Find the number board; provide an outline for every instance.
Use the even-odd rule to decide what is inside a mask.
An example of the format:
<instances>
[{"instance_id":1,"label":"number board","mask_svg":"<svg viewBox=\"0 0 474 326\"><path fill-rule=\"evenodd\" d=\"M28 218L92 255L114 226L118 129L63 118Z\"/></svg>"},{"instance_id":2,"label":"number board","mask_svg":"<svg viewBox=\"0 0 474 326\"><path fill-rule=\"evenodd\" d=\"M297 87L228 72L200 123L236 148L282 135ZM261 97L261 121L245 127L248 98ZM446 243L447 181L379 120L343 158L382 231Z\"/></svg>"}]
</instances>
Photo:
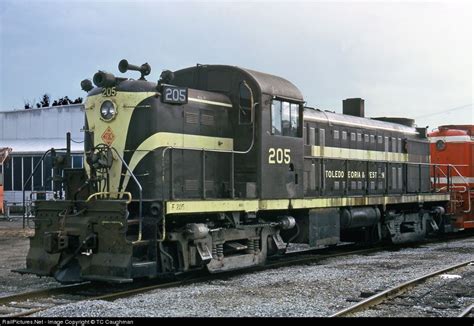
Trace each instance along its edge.
<instances>
[{"instance_id":1,"label":"number board","mask_svg":"<svg viewBox=\"0 0 474 326\"><path fill-rule=\"evenodd\" d=\"M168 85L163 85L162 90L162 102L172 104L186 104L188 101L188 89L185 87L172 86Z\"/></svg>"}]
</instances>

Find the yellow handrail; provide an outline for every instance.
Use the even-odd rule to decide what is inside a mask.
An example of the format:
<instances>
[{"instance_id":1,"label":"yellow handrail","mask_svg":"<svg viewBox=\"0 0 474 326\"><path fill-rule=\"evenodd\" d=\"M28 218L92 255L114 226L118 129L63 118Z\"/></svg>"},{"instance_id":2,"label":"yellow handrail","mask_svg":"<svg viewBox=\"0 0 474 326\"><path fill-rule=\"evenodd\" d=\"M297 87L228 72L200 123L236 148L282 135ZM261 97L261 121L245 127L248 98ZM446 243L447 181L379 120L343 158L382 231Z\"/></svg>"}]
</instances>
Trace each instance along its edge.
<instances>
[{"instance_id":1,"label":"yellow handrail","mask_svg":"<svg viewBox=\"0 0 474 326\"><path fill-rule=\"evenodd\" d=\"M127 204L131 203L132 199L132 194L129 192L96 192L98 193L91 194L86 200L86 202L89 202L92 198L103 195L124 195L128 196Z\"/></svg>"}]
</instances>

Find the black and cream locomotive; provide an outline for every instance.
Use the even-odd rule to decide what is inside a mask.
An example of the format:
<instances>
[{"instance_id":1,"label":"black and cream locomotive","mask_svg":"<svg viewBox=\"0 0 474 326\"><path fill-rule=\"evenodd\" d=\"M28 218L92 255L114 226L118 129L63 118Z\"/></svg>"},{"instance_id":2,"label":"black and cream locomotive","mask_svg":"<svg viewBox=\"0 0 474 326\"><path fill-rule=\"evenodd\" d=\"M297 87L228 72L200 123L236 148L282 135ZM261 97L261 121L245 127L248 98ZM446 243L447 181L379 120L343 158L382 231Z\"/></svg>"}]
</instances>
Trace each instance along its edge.
<instances>
[{"instance_id":1,"label":"black and cream locomotive","mask_svg":"<svg viewBox=\"0 0 474 326\"><path fill-rule=\"evenodd\" d=\"M303 243L315 248L351 241L375 242L387 240L397 243L420 240L430 233L449 226L443 208L449 198L447 194L433 193L430 188L429 146L425 129L414 128L410 119L364 118L363 99L344 100L344 115L306 107L302 94L291 82L279 77L233 66L201 65L173 72L165 71L156 84L145 80L151 69L149 65L133 66L122 60L119 65L120 71L135 70L142 72L139 80L124 79L99 70L93 77L95 88L88 79L80 84L88 93L85 105L85 155L87 163L84 169L70 169L66 155L60 178L61 188L65 190L65 198L52 201L39 200L35 202L34 233L24 272L55 277L60 282L86 281L129 282L136 278L157 276L206 268L213 273L263 264L268 256L284 253L288 243Z\"/></svg>"}]
</instances>

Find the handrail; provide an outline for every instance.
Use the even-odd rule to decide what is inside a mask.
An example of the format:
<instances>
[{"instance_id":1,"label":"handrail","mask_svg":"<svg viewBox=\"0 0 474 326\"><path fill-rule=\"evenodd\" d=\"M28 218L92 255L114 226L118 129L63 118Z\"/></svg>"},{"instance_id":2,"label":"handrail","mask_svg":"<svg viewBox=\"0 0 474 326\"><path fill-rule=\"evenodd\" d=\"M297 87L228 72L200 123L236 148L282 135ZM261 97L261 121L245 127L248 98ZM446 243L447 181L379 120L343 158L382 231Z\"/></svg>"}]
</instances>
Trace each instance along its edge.
<instances>
[{"instance_id":1,"label":"handrail","mask_svg":"<svg viewBox=\"0 0 474 326\"><path fill-rule=\"evenodd\" d=\"M444 172L439 166L435 164L434 167L435 171L433 172L434 184L434 191L436 192L440 192L444 187L441 188L437 190L436 187L437 182L436 181L437 176L436 175L436 170L437 170L447 179L448 179L447 175Z\"/></svg>"},{"instance_id":2,"label":"handrail","mask_svg":"<svg viewBox=\"0 0 474 326\"><path fill-rule=\"evenodd\" d=\"M29 214L26 214L26 209L27 207L28 206L28 213L31 213L31 209L33 202L33 195L36 194L43 194L47 195L48 193L52 193L52 191L31 191L29 195L30 199L29 197L28 205L26 204L26 200L25 199L24 213L28 218L29 216ZM27 222L28 227L29 227L29 223Z\"/></svg>"},{"instance_id":3,"label":"handrail","mask_svg":"<svg viewBox=\"0 0 474 326\"><path fill-rule=\"evenodd\" d=\"M26 211L25 198L25 188L26 186L30 181L33 176L36 172L38 168L44 160L47 154L51 152L54 149L52 148L50 149L48 149L43 155L39 161L35 166L32 173L30 175L26 181L26 183L25 181L22 188L23 196L23 228L25 228ZM56 149L59 150L67 150L64 148L59 148L61 149Z\"/></svg>"},{"instance_id":4,"label":"handrail","mask_svg":"<svg viewBox=\"0 0 474 326\"><path fill-rule=\"evenodd\" d=\"M464 189L458 193L468 193L467 198L468 196L468 209L461 212L466 213L470 213L472 208L471 205L470 196L471 192L470 187L470 183L466 179L459 171L456 167L460 167L460 166L464 167L469 165L463 165L443 164L429 164L434 166L435 168L439 170L446 179L446 183L447 185L437 190L439 192L445 189L448 191L458 188ZM465 186L459 185L453 185L451 179L451 173L449 173L452 168L455 172L462 180ZM448 175L438 166L446 166L448 171ZM436 181L436 176L434 176L434 177Z\"/></svg>"},{"instance_id":5,"label":"handrail","mask_svg":"<svg viewBox=\"0 0 474 326\"><path fill-rule=\"evenodd\" d=\"M132 194L129 192L98 192L91 194L86 200L85 202L89 202L92 198L103 195L125 195L129 198L126 203L129 204L132 200Z\"/></svg>"},{"instance_id":6,"label":"handrail","mask_svg":"<svg viewBox=\"0 0 474 326\"><path fill-rule=\"evenodd\" d=\"M162 220L162 229L161 238L156 240L159 242L163 242L166 238L166 218L164 200L165 202L164 187L165 180L164 165L164 161L167 150L171 150L175 147L170 146L163 148L162 155L161 165L162 171L161 179L162 183L162 200L163 206L161 210ZM170 163L171 167L172 165L172 160ZM172 184L172 179L171 182Z\"/></svg>"},{"instance_id":7,"label":"handrail","mask_svg":"<svg viewBox=\"0 0 474 326\"><path fill-rule=\"evenodd\" d=\"M468 213L471 211L472 207L471 208L470 191L470 185L468 181L465 178L458 170L455 166L450 164L449 167L454 169L454 170L458 175L464 182L466 184L466 188L468 193L467 195L468 199L468 208L467 210L463 210L464 213Z\"/></svg>"},{"instance_id":8,"label":"handrail","mask_svg":"<svg viewBox=\"0 0 474 326\"><path fill-rule=\"evenodd\" d=\"M466 186L457 185L453 185L449 188L459 188L464 189L458 193L464 193L468 190ZM439 192L443 190L448 190L448 186L443 186L445 187L441 187L438 191Z\"/></svg>"},{"instance_id":9,"label":"handrail","mask_svg":"<svg viewBox=\"0 0 474 326\"><path fill-rule=\"evenodd\" d=\"M141 241L142 239L143 219L142 212L142 208L143 200L142 193L143 189L140 183L129 167L121 156L118 152L114 147L110 147L117 155L118 157L129 173L130 175L137 185L139 190L139 231L138 240L136 241Z\"/></svg>"}]
</instances>

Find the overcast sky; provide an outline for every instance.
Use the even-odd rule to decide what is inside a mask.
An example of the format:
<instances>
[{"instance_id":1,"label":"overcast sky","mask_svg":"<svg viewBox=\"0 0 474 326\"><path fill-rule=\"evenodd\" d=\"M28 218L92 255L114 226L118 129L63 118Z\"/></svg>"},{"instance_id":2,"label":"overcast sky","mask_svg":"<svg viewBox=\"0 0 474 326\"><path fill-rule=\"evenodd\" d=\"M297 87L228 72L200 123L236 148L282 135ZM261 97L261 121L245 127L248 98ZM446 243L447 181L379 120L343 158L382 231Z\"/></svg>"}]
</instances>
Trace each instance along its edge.
<instances>
[{"instance_id":1,"label":"overcast sky","mask_svg":"<svg viewBox=\"0 0 474 326\"><path fill-rule=\"evenodd\" d=\"M334 2L214 1L50 1L0 0L0 111L22 108L25 101L40 100L42 94L47 93L54 99L67 95L72 98L85 95L78 86L83 78L91 78L99 68L121 76L116 67L123 57L133 64L150 63L152 70L149 80L156 81L163 69L175 70L200 63L236 65L284 77L299 87L309 106L341 112L343 98L360 97L365 99L366 116L401 116L415 118L419 126L434 126L451 123L473 123L473 8L471 1L417 2L374 1L368 2ZM129 77L137 78L137 74L130 72Z\"/></svg>"}]
</instances>

